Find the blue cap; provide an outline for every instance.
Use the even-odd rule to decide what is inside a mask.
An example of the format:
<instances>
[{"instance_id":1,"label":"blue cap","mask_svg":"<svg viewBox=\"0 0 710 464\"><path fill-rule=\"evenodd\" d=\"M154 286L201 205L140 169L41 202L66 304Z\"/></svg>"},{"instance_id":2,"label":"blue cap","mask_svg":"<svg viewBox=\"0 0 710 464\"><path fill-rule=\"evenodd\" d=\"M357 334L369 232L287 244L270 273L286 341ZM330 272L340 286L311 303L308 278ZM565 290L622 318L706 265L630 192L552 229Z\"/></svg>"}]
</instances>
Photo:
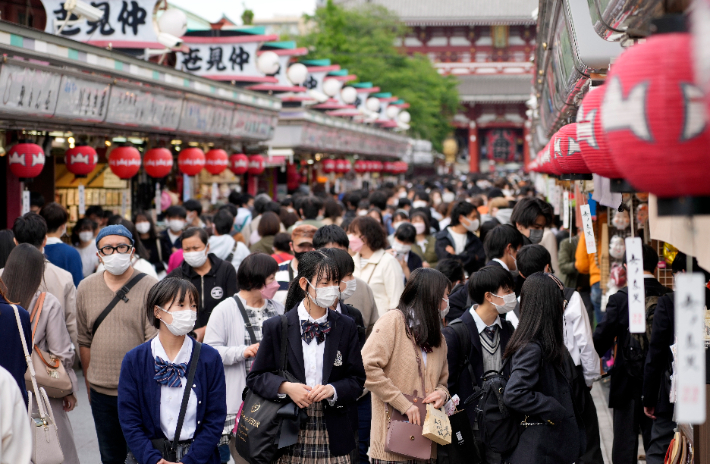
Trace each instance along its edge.
<instances>
[{"instance_id":1,"label":"blue cap","mask_svg":"<svg viewBox=\"0 0 710 464\"><path fill-rule=\"evenodd\" d=\"M132 235L128 229L124 226L119 224L120 225L110 225L101 229L96 239L97 247L100 242L102 238L113 235L127 237L131 242L132 245L134 242Z\"/></svg>"}]
</instances>

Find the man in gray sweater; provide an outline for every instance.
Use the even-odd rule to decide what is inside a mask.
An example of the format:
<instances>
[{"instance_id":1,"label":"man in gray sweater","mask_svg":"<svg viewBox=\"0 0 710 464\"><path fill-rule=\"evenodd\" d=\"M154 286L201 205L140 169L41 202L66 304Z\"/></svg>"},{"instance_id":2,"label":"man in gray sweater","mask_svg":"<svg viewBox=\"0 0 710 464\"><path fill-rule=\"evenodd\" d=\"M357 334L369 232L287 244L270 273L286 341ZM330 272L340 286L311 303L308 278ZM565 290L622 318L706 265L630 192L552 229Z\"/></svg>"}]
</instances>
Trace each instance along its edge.
<instances>
[{"instance_id":1,"label":"man in gray sweater","mask_svg":"<svg viewBox=\"0 0 710 464\"><path fill-rule=\"evenodd\" d=\"M145 303L148 292L157 281L152 277L144 275L138 280L139 273L130 265L134 252L134 241L130 232L123 225L111 225L101 230L96 239L99 259L106 271L88 276L79 285L77 296L78 341L80 348L80 355L96 429L103 464L124 464L128 451L118 418L117 403L119 374L124 356L130 350L155 336L157 332L147 317ZM105 310L117 296L123 296L108 314L101 318ZM132 285L129 292L125 292L124 287Z\"/></svg>"}]
</instances>

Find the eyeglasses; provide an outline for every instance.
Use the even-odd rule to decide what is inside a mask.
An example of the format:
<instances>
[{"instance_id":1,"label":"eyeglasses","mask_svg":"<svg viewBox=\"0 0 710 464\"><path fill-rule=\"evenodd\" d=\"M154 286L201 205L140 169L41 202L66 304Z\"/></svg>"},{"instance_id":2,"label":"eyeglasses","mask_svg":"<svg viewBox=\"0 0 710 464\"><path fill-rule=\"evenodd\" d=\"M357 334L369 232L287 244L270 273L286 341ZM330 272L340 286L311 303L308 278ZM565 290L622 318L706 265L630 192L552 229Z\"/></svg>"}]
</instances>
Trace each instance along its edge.
<instances>
[{"instance_id":1,"label":"eyeglasses","mask_svg":"<svg viewBox=\"0 0 710 464\"><path fill-rule=\"evenodd\" d=\"M133 248L133 246L125 244L121 244L114 247L108 245L101 248L100 249L101 254L106 256L111 255L115 252L117 252L120 254L126 254L130 252Z\"/></svg>"}]
</instances>

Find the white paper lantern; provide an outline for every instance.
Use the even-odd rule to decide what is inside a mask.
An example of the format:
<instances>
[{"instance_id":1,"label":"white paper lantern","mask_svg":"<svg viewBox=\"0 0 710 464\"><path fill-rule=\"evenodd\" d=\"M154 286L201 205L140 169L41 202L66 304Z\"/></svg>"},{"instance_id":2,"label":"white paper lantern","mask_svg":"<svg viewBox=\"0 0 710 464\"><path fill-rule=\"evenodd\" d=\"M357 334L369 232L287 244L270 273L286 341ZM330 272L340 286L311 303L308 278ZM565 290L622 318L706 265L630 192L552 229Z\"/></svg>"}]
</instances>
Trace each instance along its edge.
<instances>
[{"instance_id":1,"label":"white paper lantern","mask_svg":"<svg viewBox=\"0 0 710 464\"><path fill-rule=\"evenodd\" d=\"M331 78L325 80L323 84L323 92L330 97L335 97L340 90L342 85L340 81L335 79Z\"/></svg>"},{"instance_id":2,"label":"white paper lantern","mask_svg":"<svg viewBox=\"0 0 710 464\"><path fill-rule=\"evenodd\" d=\"M386 112L387 117L390 119L395 119L397 116L399 112L399 108L395 106L388 106Z\"/></svg>"},{"instance_id":3,"label":"white paper lantern","mask_svg":"<svg viewBox=\"0 0 710 464\"><path fill-rule=\"evenodd\" d=\"M305 81L308 75L308 70L306 66L301 63L294 63L289 67L287 72L287 76L290 82L295 85L302 85Z\"/></svg>"},{"instance_id":4,"label":"white paper lantern","mask_svg":"<svg viewBox=\"0 0 710 464\"><path fill-rule=\"evenodd\" d=\"M182 11L177 9L172 8L165 11L158 20L158 24L159 32L169 34L176 37L182 37L186 32L188 27L186 14Z\"/></svg>"},{"instance_id":5,"label":"white paper lantern","mask_svg":"<svg viewBox=\"0 0 710 464\"><path fill-rule=\"evenodd\" d=\"M366 104L366 108L370 111L375 112L379 112L380 110L380 102L378 98L374 97L371 97L367 99Z\"/></svg>"},{"instance_id":6,"label":"white paper lantern","mask_svg":"<svg viewBox=\"0 0 710 464\"><path fill-rule=\"evenodd\" d=\"M342 99L346 104L350 104L354 103L357 99L357 91L354 87L350 86L347 86L341 90L341 95Z\"/></svg>"},{"instance_id":7,"label":"white paper lantern","mask_svg":"<svg viewBox=\"0 0 710 464\"><path fill-rule=\"evenodd\" d=\"M257 67L262 74L271 75L277 72L279 67L279 57L275 52L271 51L267 51L259 55L257 62Z\"/></svg>"},{"instance_id":8,"label":"white paper lantern","mask_svg":"<svg viewBox=\"0 0 710 464\"><path fill-rule=\"evenodd\" d=\"M410 113L406 111L403 111L399 113L398 118L399 122L406 124L407 124L411 121L411 117Z\"/></svg>"}]
</instances>

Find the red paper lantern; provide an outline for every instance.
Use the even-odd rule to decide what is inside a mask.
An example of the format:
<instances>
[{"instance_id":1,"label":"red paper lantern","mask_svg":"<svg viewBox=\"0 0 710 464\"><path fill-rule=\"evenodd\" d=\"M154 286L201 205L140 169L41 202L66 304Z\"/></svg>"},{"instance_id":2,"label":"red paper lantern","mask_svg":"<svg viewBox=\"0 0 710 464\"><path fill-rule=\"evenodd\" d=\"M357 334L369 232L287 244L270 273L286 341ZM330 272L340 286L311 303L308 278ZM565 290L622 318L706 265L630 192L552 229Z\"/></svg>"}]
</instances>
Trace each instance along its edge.
<instances>
[{"instance_id":1,"label":"red paper lantern","mask_svg":"<svg viewBox=\"0 0 710 464\"><path fill-rule=\"evenodd\" d=\"M248 157L244 154L233 154L229 160L229 167L232 172L236 175L242 175L246 173L248 168L249 161Z\"/></svg>"},{"instance_id":2,"label":"red paper lantern","mask_svg":"<svg viewBox=\"0 0 710 464\"><path fill-rule=\"evenodd\" d=\"M354 169L356 173L360 173L361 174L367 172L367 162L363 160L359 160L354 163Z\"/></svg>"},{"instance_id":3,"label":"red paper lantern","mask_svg":"<svg viewBox=\"0 0 710 464\"><path fill-rule=\"evenodd\" d=\"M295 164L291 163L287 165L287 189L291 191L297 189L300 185L300 181L301 177Z\"/></svg>"},{"instance_id":4,"label":"red paper lantern","mask_svg":"<svg viewBox=\"0 0 710 464\"><path fill-rule=\"evenodd\" d=\"M38 176L41 172L45 162L45 156L43 150L39 145L32 143L18 143L9 150L8 162L11 172L16 176L20 178L33 178Z\"/></svg>"},{"instance_id":5,"label":"red paper lantern","mask_svg":"<svg viewBox=\"0 0 710 464\"><path fill-rule=\"evenodd\" d=\"M409 168L408 163L404 162L401 162L401 174L405 174L407 173Z\"/></svg>"},{"instance_id":6,"label":"red paper lantern","mask_svg":"<svg viewBox=\"0 0 710 464\"><path fill-rule=\"evenodd\" d=\"M212 149L207 152L205 156L206 161L205 164L205 168L210 174L214 175L218 175L226 169L228 165L228 156L225 150L219 149Z\"/></svg>"},{"instance_id":7,"label":"red paper lantern","mask_svg":"<svg viewBox=\"0 0 710 464\"><path fill-rule=\"evenodd\" d=\"M327 174L332 173L336 171L337 164L335 160L331 159L326 159L322 162L323 172Z\"/></svg>"},{"instance_id":8,"label":"red paper lantern","mask_svg":"<svg viewBox=\"0 0 710 464\"><path fill-rule=\"evenodd\" d=\"M108 163L111 170L116 176L122 179L130 179L138 173L141 165L141 160L140 153L134 146L120 146L113 149L109 155L109 161Z\"/></svg>"},{"instance_id":9,"label":"red paper lantern","mask_svg":"<svg viewBox=\"0 0 710 464\"><path fill-rule=\"evenodd\" d=\"M384 162L383 168L386 173L396 174L397 172L397 164L396 162L392 162L386 161L388 162Z\"/></svg>"},{"instance_id":10,"label":"red paper lantern","mask_svg":"<svg viewBox=\"0 0 710 464\"><path fill-rule=\"evenodd\" d=\"M166 176L171 172L173 165L173 157L171 151L166 148L154 148L149 150L145 153L143 162L146 173L153 178L162 178Z\"/></svg>"},{"instance_id":11,"label":"red paper lantern","mask_svg":"<svg viewBox=\"0 0 710 464\"><path fill-rule=\"evenodd\" d=\"M264 172L265 168L265 162L264 158L260 155L253 155L249 157L248 173L252 175L258 175Z\"/></svg>"},{"instance_id":12,"label":"red paper lantern","mask_svg":"<svg viewBox=\"0 0 710 464\"><path fill-rule=\"evenodd\" d=\"M351 164L349 160L343 159L342 160L338 160L336 164L336 171L339 173L345 173L349 172L351 168Z\"/></svg>"},{"instance_id":13,"label":"red paper lantern","mask_svg":"<svg viewBox=\"0 0 710 464\"><path fill-rule=\"evenodd\" d=\"M204 153L200 148L194 147L182 149L178 157L178 167L181 172L189 176L196 176L205 166L206 159Z\"/></svg>"},{"instance_id":14,"label":"red paper lantern","mask_svg":"<svg viewBox=\"0 0 710 464\"><path fill-rule=\"evenodd\" d=\"M552 163L552 152L551 147L552 141L543 148L538 154L539 166L539 172L552 175L559 175L560 173L555 168Z\"/></svg>"},{"instance_id":15,"label":"red paper lantern","mask_svg":"<svg viewBox=\"0 0 710 464\"><path fill-rule=\"evenodd\" d=\"M579 144L577 141L577 123L573 123L564 126L558 131L557 136L554 140L554 155L561 172L565 174L592 174L582 157Z\"/></svg>"},{"instance_id":16,"label":"red paper lantern","mask_svg":"<svg viewBox=\"0 0 710 464\"><path fill-rule=\"evenodd\" d=\"M379 161L374 161L373 164L374 167L373 172L379 172L381 173L383 169L383 163Z\"/></svg>"},{"instance_id":17,"label":"red paper lantern","mask_svg":"<svg viewBox=\"0 0 710 464\"><path fill-rule=\"evenodd\" d=\"M94 170L98 161L98 155L95 149L90 146L78 146L68 149L65 153L65 164L68 171L78 176L86 176Z\"/></svg>"},{"instance_id":18,"label":"red paper lantern","mask_svg":"<svg viewBox=\"0 0 710 464\"><path fill-rule=\"evenodd\" d=\"M583 100L577 114L577 141L579 142L583 160L590 171L608 178L621 178L622 174L614 165L606 134L602 129L601 114L601 105L607 85L591 89Z\"/></svg>"},{"instance_id":19,"label":"red paper lantern","mask_svg":"<svg viewBox=\"0 0 710 464\"><path fill-rule=\"evenodd\" d=\"M710 130L707 123L702 91L694 85L693 65L691 59L691 35L686 33L668 33L649 37L645 42L627 49L614 64L605 84L606 90L601 110L602 124L614 156L612 160L632 186L639 190L653 193L662 198L710 195L710 184L707 177L707 167L710 160Z\"/></svg>"}]
</instances>

